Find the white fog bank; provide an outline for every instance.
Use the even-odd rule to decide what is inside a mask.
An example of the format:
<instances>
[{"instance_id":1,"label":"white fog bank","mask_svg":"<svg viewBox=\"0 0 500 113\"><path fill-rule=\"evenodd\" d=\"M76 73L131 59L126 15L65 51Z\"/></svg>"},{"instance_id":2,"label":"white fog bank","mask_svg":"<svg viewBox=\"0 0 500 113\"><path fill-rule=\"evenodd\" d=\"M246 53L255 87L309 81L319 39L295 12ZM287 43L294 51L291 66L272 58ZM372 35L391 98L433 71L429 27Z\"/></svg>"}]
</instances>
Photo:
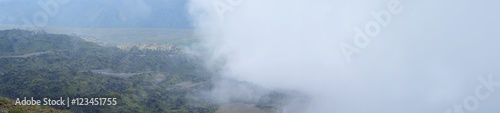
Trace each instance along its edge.
<instances>
[{"instance_id":1,"label":"white fog bank","mask_svg":"<svg viewBox=\"0 0 500 113\"><path fill-rule=\"evenodd\" d=\"M312 102L307 108L307 113L457 113L464 112L487 113L499 112L500 95L500 74L500 21L500 2L483 0L476 1L456 0L345 0L190 0L189 8L199 36L203 38L211 60L224 59L222 76L257 84L268 88L298 90L312 97Z\"/></svg>"}]
</instances>

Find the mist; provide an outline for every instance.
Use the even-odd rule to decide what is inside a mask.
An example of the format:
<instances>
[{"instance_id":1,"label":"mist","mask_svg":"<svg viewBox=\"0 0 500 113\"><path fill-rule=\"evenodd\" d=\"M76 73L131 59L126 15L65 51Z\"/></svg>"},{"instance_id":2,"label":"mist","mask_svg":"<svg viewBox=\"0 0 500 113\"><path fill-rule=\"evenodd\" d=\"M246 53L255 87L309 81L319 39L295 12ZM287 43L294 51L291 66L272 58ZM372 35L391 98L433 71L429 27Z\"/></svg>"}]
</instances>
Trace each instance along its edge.
<instances>
[{"instance_id":1,"label":"mist","mask_svg":"<svg viewBox=\"0 0 500 113\"><path fill-rule=\"evenodd\" d=\"M183 0L104 0L46 0L38 1L26 0L0 0L0 24L5 25L20 25L31 24L24 21L30 21L33 25L35 21L46 25L35 25L39 28L50 27L54 26L59 27L86 28L161 28L184 29L192 29L188 18L188 14L185 6L187 1ZM50 12L46 19L43 13Z\"/></svg>"},{"instance_id":2,"label":"mist","mask_svg":"<svg viewBox=\"0 0 500 113\"><path fill-rule=\"evenodd\" d=\"M482 113L499 112L500 93L492 89L481 89L478 94L490 94L485 98L476 99L468 97L477 96L476 89L486 81L490 81L498 91L499 85L500 55L498 42L500 42L498 28L500 24L499 2L492 1L440 0L442 1L408 0L295 0L192 0L187 4L198 35L203 38L209 61L215 62L223 60L222 70L219 74L224 77L252 83L271 89L297 90L311 97L311 101L305 108L307 113L453 113L460 111ZM386 16L372 16L390 12L390 19ZM360 35L355 29L362 31L365 35Z\"/></svg>"}]
</instances>

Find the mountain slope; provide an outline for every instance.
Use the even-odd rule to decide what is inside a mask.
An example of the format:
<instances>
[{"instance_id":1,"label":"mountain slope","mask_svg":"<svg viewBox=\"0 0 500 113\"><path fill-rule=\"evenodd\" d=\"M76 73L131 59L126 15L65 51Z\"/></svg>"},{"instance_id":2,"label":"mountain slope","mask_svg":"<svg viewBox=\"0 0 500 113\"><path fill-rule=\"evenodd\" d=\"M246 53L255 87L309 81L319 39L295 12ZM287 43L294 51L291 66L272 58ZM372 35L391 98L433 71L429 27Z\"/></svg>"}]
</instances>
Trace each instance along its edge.
<instances>
[{"instance_id":1,"label":"mountain slope","mask_svg":"<svg viewBox=\"0 0 500 113\"><path fill-rule=\"evenodd\" d=\"M35 32L20 30L6 30L0 32L0 87L0 96L11 98L32 97L36 99L47 98L72 97L88 97L117 98L118 106L73 106L69 108L58 106L52 106L59 109L66 109L76 112L197 112L213 112L217 107L207 102L197 102L189 96L210 89L210 73L202 68L200 58L175 48L159 50L140 49L136 47L126 50L110 47L100 46L94 43L85 41L79 38L67 35L57 34L49 34L41 32ZM198 84L187 88L177 85L185 82L189 82ZM106 74L101 70L107 70ZM197 103L196 106L190 103Z\"/></svg>"}]
</instances>

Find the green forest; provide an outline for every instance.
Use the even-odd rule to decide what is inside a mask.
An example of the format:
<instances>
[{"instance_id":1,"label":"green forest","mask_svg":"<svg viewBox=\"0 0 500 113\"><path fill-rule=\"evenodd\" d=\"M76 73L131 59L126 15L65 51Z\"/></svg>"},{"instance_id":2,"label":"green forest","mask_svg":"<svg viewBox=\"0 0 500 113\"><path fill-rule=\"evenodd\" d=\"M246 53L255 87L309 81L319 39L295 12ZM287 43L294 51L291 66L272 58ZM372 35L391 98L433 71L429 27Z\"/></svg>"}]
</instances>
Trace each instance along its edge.
<instances>
[{"instance_id":1,"label":"green forest","mask_svg":"<svg viewBox=\"0 0 500 113\"><path fill-rule=\"evenodd\" d=\"M0 110L4 109L11 110L10 112L19 111L11 102L17 98L32 97L36 99L47 98L72 97L90 98L94 97L105 98L117 98L117 106L73 106L69 107L61 106L49 106L60 112L153 112L176 113L205 113L216 112L219 106L203 96L201 92L210 91L213 87L212 79L215 75L204 67L202 56L189 53L175 47L168 49L151 50L134 47L123 49L111 46L102 46L92 42L86 41L76 36L61 34L53 34L14 29L0 31L0 98L4 98L0 105ZM274 92L265 97L254 105L262 109L273 109L277 102L283 100L284 94ZM21 109L21 112L38 112L44 110L36 109Z\"/></svg>"},{"instance_id":2,"label":"green forest","mask_svg":"<svg viewBox=\"0 0 500 113\"><path fill-rule=\"evenodd\" d=\"M77 37L60 34L49 34L42 32L34 32L22 30L6 30L0 32L0 96L13 99L22 97L47 98L72 97L83 97L118 98L118 106L73 106L69 108L62 106L52 106L59 109L67 109L71 111L100 112L212 112L216 109L214 105L202 100L195 102L188 102L187 98L196 92L210 89L210 73L203 69L199 58L195 56L184 53L179 49L163 50L141 50L136 47L129 50L124 50L113 47L104 47L91 42L87 42ZM183 82L197 84L196 86L186 87L175 85ZM93 70L110 70L104 74Z\"/></svg>"}]
</instances>

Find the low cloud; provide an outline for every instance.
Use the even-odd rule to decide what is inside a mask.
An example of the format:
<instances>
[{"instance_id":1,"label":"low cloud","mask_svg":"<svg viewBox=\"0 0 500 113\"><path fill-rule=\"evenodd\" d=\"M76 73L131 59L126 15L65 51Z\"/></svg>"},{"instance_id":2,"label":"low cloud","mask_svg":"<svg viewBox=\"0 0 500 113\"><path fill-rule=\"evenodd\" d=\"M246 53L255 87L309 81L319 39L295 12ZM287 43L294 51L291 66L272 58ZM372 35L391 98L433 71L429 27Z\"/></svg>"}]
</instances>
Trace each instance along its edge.
<instances>
[{"instance_id":1,"label":"low cloud","mask_svg":"<svg viewBox=\"0 0 500 113\"><path fill-rule=\"evenodd\" d=\"M342 42L354 44L355 28L362 27L368 22L374 20L371 13L386 9L390 1L386 0L363 1L359 0L343 1L337 0L196 0L190 0L190 12L197 27L198 35L204 38L205 45L212 61L223 59L222 76L257 84L267 88L298 90L312 97L312 101L306 111L312 113L366 113L370 112L379 113L421 113L444 112L456 103L461 103L465 97L474 93L474 88L478 82L477 78L491 73L500 81L499 73L500 61L500 53L496 51L499 33L495 31L500 24L500 16L496 12L500 9L494 5L499 3L463 1L419 1L401 0L401 5L405 10L399 14L392 16L391 24L383 28L377 37L372 37L370 45L362 49L361 53L352 55L352 61L348 64L339 46ZM500 111L496 106L500 100L500 94L493 94L487 103L482 103L477 113L488 113ZM232 4L232 2L240 2L240 4Z\"/></svg>"}]
</instances>

